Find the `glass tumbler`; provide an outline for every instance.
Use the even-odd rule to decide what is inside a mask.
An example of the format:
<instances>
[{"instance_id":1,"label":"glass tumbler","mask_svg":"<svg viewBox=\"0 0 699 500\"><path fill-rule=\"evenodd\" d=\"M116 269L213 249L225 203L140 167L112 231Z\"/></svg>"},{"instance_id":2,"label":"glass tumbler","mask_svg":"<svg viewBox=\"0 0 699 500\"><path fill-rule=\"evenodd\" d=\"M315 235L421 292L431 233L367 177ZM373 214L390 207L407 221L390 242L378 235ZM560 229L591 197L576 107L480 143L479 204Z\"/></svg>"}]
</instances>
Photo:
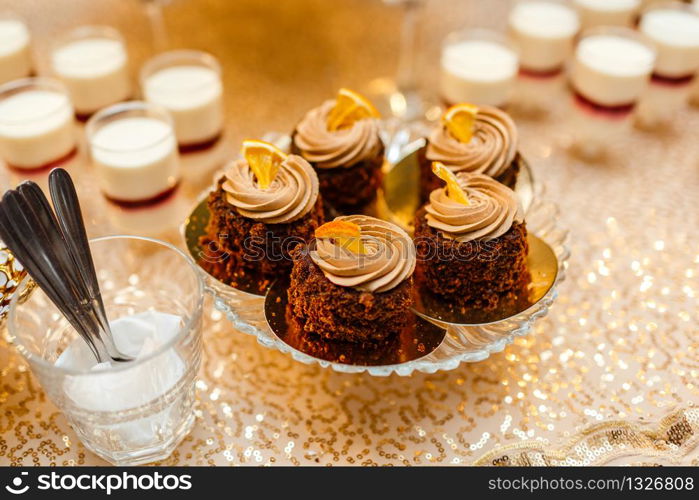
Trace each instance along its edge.
<instances>
[{"instance_id":1,"label":"glass tumbler","mask_svg":"<svg viewBox=\"0 0 699 500\"><path fill-rule=\"evenodd\" d=\"M31 35L24 21L19 17L12 13L0 11L0 84L21 78L29 77L32 73L33 67L31 52Z\"/></svg>"},{"instance_id":2,"label":"glass tumbler","mask_svg":"<svg viewBox=\"0 0 699 500\"><path fill-rule=\"evenodd\" d=\"M634 23L636 17L641 6L641 0L573 0L574 6L578 9L583 29L587 29L602 26L622 26L631 27Z\"/></svg>"},{"instance_id":3,"label":"glass tumbler","mask_svg":"<svg viewBox=\"0 0 699 500\"><path fill-rule=\"evenodd\" d=\"M565 2L560 0L518 0L514 5L508 17L508 26L509 34L519 51L520 65L523 71L544 76L561 71L572 51L574 37L580 28L580 24L577 12Z\"/></svg>"},{"instance_id":4,"label":"glass tumbler","mask_svg":"<svg viewBox=\"0 0 699 500\"><path fill-rule=\"evenodd\" d=\"M132 84L130 79L128 55L124 39L118 31L108 26L82 26L59 37L53 45L50 56L51 68L56 77L62 81L69 92L78 117L86 118L102 108L128 99L132 94Z\"/></svg>"},{"instance_id":5,"label":"glass tumbler","mask_svg":"<svg viewBox=\"0 0 699 500\"><path fill-rule=\"evenodd\" d=\"M0 156L8 166L19 170L42 169L59 165L72 157L76 151L76 136L73 107L66 89L60 81L50 78L39 77L16 80L0 86Z\"/></svg>"},{"instance_id":6,"label":"glass tumbler","mask_svg":"<svg viewBox=\"0 0 699 500\"><path fill-rule=\"evenodd\" d=\"M650 85L640 100L636 116L637 122L643 129L663 129L676 124L683 127L683 123L674 123L678 112L682 110L690 100L695 73L699 70L699 11L684 3L674 2L667 2L648 8L644 11L637 28L653 42L657 50L657 57Z\"/></svg>"},{"instance_id":7,"label":"glass tumbler","mask_svg":"<svg viewBox=\"0 0 699 500\"><path fill-rule=\"evenodd\" d=\"M163 107L140 101L130 101L111 106L100 111L89 119L86 126L86 132L90 155L101 190L108 199L115 203L128 206L153 204L167 198L177 187L180 176L179 155L171 116Z\"/></svg>"},{"instance_id":8,"label":"glass tumbler","mask_svg":"<svg viewBox=\"0 0 699 500\"><path fill-rule=\"evenodd\" d=\"M440 93L446 104L451 105L463 102L485 105L504 106L509 103L514 89L519 66L519 56L516 48L507 37L499 33L482 29L472 29L449 34L443 43L441 56Z\"/></svg>"},{"instance_id":9,"label":"glass tumbler","mask_svg":"<svg viewBox=\"0 0 699 500\"><path fill-rule=\"evenodd\" d=\"M140 73L141 87L145 101L164 107L171 113L173 120L180 151L184 152L202 150L213 146L221 136L224 127L223 88L220 65L215 57L205 52L190 50L176 50L159 54L145 63Z\"/></svg>"},{"instance_id":10,"label":"glass tumbler","mask_svg":"<svg viewBox=\"0 0 699 500\"><path fill-rule=\"evenodd\" d=\"M21 292L14 295L8 317L8 329L12 341L29 363L34 374L49 397L64 414L84 445L105 460L118 465L137 465L167 458L192 427L194 421L195 379L201 361L201 325L204 288L199 271L189 257L172 245L155 239L127 236L109 236L91 240L90 244L105 305L117 347L124 353L135 357L135 361L124 363L97 363L81 336L74 330L42 291L37 288L24 302L20 303ZM29 286L26 278L20 287Z\"/></svg>"},{"instance_id":11,"label":"glass tumbler","mask_svg":"<svg viewBox=\"0 0 699 500\"><path fill-rule=\"evenodd\" d=\"M596 160L604 156L610 149L618 149L618 145L623 143L630 131L632 113L640 97L648 86L656 56L656 49L648 39L633 29L621 27L598 27L583 32L577 44L570 79L573 95L571 102L574 136L573 150L585 159Z\"/></svg>"}]
</instances>

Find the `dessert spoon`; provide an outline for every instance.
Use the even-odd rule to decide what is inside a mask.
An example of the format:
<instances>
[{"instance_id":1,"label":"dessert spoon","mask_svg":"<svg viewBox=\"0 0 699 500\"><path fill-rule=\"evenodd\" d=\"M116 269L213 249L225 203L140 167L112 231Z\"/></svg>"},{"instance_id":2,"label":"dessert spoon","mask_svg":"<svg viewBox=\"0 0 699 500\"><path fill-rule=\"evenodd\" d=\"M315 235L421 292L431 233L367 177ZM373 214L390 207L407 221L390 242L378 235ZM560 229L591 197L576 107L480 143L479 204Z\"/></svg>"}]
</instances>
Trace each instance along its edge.
<instances>
[{"instance_id":1,"label":"dessert spoon","mask_svg":"<svg viewBox=\"0 0 699 500\"><path fill-rule=\"evenodd\" d=\"M52 259L65 275L81 307L78 312L85 315L85 323L88 330L92 335L101 359L105 360L112 356L110 352L105 353L105 344L109 345L109 340L104 341L104 331L95 304L91 299L87 284L81 277L81 269L75 257L76 253L69 244L70 235L62 233L59 225L60 217L56 217L46 197L40 188L35 183L24 183L16 189L21 196L18 199L24 214L34 218L30 223L44 239L49 245L49 249L53 251ZM95 331L95 323L99 329Z\"/></svg>"},{"instance_id":2,"label":"dessert spoon","mask_svg":"<svg viewBox=\"0 0 699 500\"><path fill-rule=\"evenodd\" d=\"M127 361L132 358L121 355L114 344L111 333L102 326L108 324L99 293L96 301L89 291L92 287L87 285L76 257L77 253L68 243L72 236L67 233L61 233L59 220L53 212L44 194L34 182L26 181L15 190L6 192L0 203L0 234L10 249L32 277L86 342L98 361Z\"/></svg>"},{"instance_id":3,"label":"dessert spoon","mask_svg":"<svg viewBox=\"0 0 699 500\"><path fill-rule=\"evenodd\" d=\"M91 329L86 323L86 318L78 312L84 307L75 298L75 293L66 277L62 276L53 264L55 258L49 250L42 246L46 244L32 230L26 231L32 223L24 215L17 199L18 193L14 191L9 191L3 197L0 207L0 230L3 240L14 255L22 264L32 278L39 286L86 342L96 358L100 361L100 355L93 341Z\"/></svg>"},{"instance_id":4,"label":"dessert spoon","mask_svg":"<svg viewBox=\"0 0 699 500\"><path fill-rule=\"evenodd\" d=\"M115 361L129 361L133 359L120 353L115 345L107 317L91 253L78 197L70 175L64 169L58 168L52 171L49 176L49 186L51 197L59 225L69 252L72 257L83 283L86 287L92 306L101 327L101 335L98 339L103 342L105 348L111 359Z\"/></svg>"}]
</instances>

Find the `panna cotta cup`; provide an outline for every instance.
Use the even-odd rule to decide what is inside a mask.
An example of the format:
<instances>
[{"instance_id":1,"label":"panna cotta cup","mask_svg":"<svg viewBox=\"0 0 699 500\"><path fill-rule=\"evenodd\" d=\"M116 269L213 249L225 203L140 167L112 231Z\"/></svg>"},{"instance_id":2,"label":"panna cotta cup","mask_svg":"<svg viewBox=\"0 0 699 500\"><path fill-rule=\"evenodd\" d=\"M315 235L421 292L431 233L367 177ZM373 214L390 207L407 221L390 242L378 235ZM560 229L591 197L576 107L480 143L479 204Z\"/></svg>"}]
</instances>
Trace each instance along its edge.
<instances>
[{"instance_id":1,"label":"panna cotta cup","mask_svg":"<svg viewBox=\"0 0 699 500\"><path fill-rule=\"evenodd\" d=\"M584 32L576 47L571 77L572 86L578 96L596 106L609 109L633 106L645 89L652 73L656 57L656 51L652 43L644 36L628 28L616 27L600 27Z\"/></svg>"},{"instance_id":2,"label":"panna cotta cup","mask_svg":"<svg viewBox=\"0 0 699 500\"><path fill-rule=\"evenodd\" d=\"M622 26L631 27L634 23L641 7L641 0L573 0L573 4L577 8L580 18L581 24L583 29L587 29L600 26Z\"/></svg>"},{"instance_id":3,"label":"panna cotta cup","mask_svg":"<svg viewBox=\"0 0 699 500\"><path fill-rule=\"evenodd\" d=\"M639 24L639 30L651 40L657 48L658 54L651 83L639 104L637 116L640 125L646 128L652 128L669 123L676 112L684 107L689 99L695 74L699 69L699 13L689 5L674 2L650 7L644 11Z\"/></svg>"},{"instance_id":4,"label":"panna cotta cup","mask_svg":"<svg viewBox=\"0 0 699 500\"><path fill-rule=\"evenodd\" d=\"M558 72L562 69L572 50L574 38L579 29L580 25L577 12L565 2L558 0L520 0L514 4L508 18L508 24L510 36L518 48L520 66L523 71L539 74L550 74Z\"/></svg>"},{"instance_id":5,"label":"panna cotta cup","mask_svg":"<svg viewBox=\"0 0 699 500\"><path fill-rule=\"evenodd\" d=\"M76 135L74 119L74 110L66 88L57 80L42 77L16 80L0 86L0 156L9 167L17 169L40 169L58 165L73 156L76 151Z\"/></svg>"},{"instance_id":6,"label":"panna cotta cup","mask_svg":"<svg viewBox=\"0 0 699 500\"><path fill-rule=\"evenodd\" d=\"M173 118L178 143L182 151L204 149L213 145L221 137L224 125L223 88L220 66L216 58L205 52L190 50L179 50L163 53L153 58L144 65L140 73L141 88L145 101L164 107L169 111Z\"/></svg>"},{"instance_id":7,"label":"panna cotta cup","mask_svg":"<svg viewBox=\"0 0 699 500\"><path fill-rule=\"evenodd\" d=\"M128 55L124 41L118 30L105 26L84 26L69 32L55 43L50 54L50 63L53 74L64 83L69 91L77 114L86 117L105 107L128 99L132 94L132 87L128 67Z\"/></svg>"},{"instance_id":8,"label":"panna cotta cup","mask_svg":"<svg viewBox=\"0 0 699 500\"><path fill-rule=\"evenodd\" d=\"M652 43L643 35L631 29L622 27L600 27L585 31L577 43L571 75L571 85L574 91L573 112L576 119L575 129L575 148L585 156L598 157L608 145L615 144L629 128L632 111L640 97L647 87L652 73L657 53Z\"/></svg>"},{"instance_id":9,"label":"panna cotta cup","mask_svg":"<svg viewBox=\"0 0 699 500\"><path fill-rule=\"evenodd\" d=\"M87 123L86 130L90 154L101 190L109 200L122 205L132 206L152 204L169 196L176 188L180 177L178 153L172 120L167 110L159 106L139 101L131 101L111 106L93 115Z\"/></svg>"},{"instance_id":10,"label":"panna cotta cup","mask_svg":"<svg viewBox=\"0 0 699 500\"><path fill-rule=\"evenodd\" d=\"M468 102L502 107L510 101L513 93L519 68L519 58L516 48L505 36L488 30L476 29L457 32L448 35L442 46L440 88L441 97L448 104L455 104L461 102Z\"/></svg>"},{"instance_id":11,"label":"panna cotta cup","mask_svg":"<svg viewBox=\"0 0 699 500\"><path fill-rule=\"evenodd\" d=\"M18 17L10 13L0 13L0 84L6 83L10 81L31 76L32 71L31 40L30 33L25 23Z\"/></svg>"},{"instance_id":12,"label":"panna cotta cup","mask_svg":"<svg viewBox=\"0 0 699 500\"><path fill-rule=\"evenodd\" d=\"M667 3L645 9L641 18L638 29L656 45L658 53L654 74L666 79L682 79L691 78L699 67L699 13L691 6L677 2Z\"/></svg>"}]
</instances>

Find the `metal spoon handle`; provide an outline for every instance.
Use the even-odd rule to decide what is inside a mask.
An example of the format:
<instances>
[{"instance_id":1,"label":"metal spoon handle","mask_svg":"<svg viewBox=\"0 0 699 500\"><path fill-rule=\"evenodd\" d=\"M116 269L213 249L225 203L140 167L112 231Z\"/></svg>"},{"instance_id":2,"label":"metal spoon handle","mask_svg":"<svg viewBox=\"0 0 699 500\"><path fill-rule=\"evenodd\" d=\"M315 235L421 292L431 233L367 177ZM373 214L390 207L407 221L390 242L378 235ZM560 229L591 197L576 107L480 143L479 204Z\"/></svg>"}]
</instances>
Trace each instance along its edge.
<instances>
[{"instance_id":1,"label":"metal spoon handle","mask_svg":"<svg viewBox=\"0 0 699 500\"><path fill-rule=\"evenodd\" d=\"M36 183L29 181L23 183L15 190L8 191L2 198L2 213L3 225L11 241L18 247L17 256L20 261L26 260L28 273L37 273L39 285L46 289L49 296L89 344L99 362L110 360L119 361L131 361L130 357L120 354L114 342L105 311L75 189L67 172L61 170L50 179L51 188L57 201L57 217L43 192Z\"/></svg>"},{"instance_id":2,"label":"metal spoon handle","mask_svg":"<svg viewBox=\"0 0 699 500\"><path fill-rule=\"evenodd\" d=\"M74 296L66 289L66 285L57 275L54 268L47 266L44 257L35 255L36 249L31 250L26 246L27 240L19 234L17 220L13 220L13 205L3 200L0 212L0 235L5 243L48 297L56 306L85 341L99 362L104 361L85 323L85 319L76 312L82 310L77 301L68 299Z\"/></svg>"},{"instance_id":3,"label":"metal spoon handle","mask_svg":"<svg viewBox=\"0 0 699 500\"><path fill-rule=\"evenodd\" d=\"M65 170L58 168L52 171L49 176L49 187L54 208L56 212L59 225L65 237L65 241L91 297L101 297L100 291L92 257L89 248L89 243L83 221L79 200L75 188L69 175Z\"/></svg>"},{"instance_id":4,"label":"metal spoon handle","mask_svg":"<svg viewBox=\"0 0 699 500\"><path fill-rule=\"evenodd\" d=\"M38 238L36 243L43 243L41 248L50 253L54 264L62 269L66 276L66 281L80 298L87 293L82 282L76 274L71 272L74 262L70 252L65 251L65 243L56 218L46 197L37 184L29 181L21 184L17 189L18 196L8 194L8 201L18 205L28 226L24 229L25 233L31 232Z\"/></svg>"},{"instance_id":5,"label":"metal spoon handle","mask_svg":"<svg viewBox=\"0 0 699 500\"><path fill-rule=\"evenodd\" d=\"M64 169L58 168L52 171L49 176L49 186L51 197L60 227L63 233L65 242L77 268L82 282L86 287L102 330L101 339L111 358L116 361L128 361L133 359L120 353L114 341L106 313L83 219L79 199L75 187L69 174Z\"/></svg>"},{"instance_id":6,"label":"metal spoon handle","mask_svg":"<svg viewBox=\"0 0 699 500\"><path fill-rule=\"evenodd\" d=\"M28 235L32 235L36 243L34 247L38 252L42 252L47 255L47 262L51 262L63 277L63 281L69 286L73 292L70 299L76 301L79 305L77 312L82 320L88 333L92 336L94 344L101 353L100 358L108 359L109 355L98 341L101 335L101 323L91 312L94 308L94 303L75 263L73 256L66 243L66 238L61 232L57 219L45 195L36 183L30 182L24 182L16 190L17 195L11 195L7 198L18 207L27 223L23 230Z\"/></svg>"}]
</instances>

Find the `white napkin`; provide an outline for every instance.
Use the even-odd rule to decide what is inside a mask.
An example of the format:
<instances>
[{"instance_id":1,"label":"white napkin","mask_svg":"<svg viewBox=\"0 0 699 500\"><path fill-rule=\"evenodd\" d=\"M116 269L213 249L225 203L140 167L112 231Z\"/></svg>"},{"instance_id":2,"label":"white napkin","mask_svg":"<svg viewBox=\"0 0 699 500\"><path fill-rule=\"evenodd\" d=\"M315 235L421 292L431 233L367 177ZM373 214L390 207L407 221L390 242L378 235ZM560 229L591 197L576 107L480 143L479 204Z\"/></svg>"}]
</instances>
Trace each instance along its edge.
<instances>
[{"instance_id":1,"label":"white napkin","mask_svg":"<svg viewBox=\"0 0 699 500\"><path fill-rule=\"evenodd\" d=\"M177 384L185 371L185 363L173 347L144 362L124 364L107 362L98 364L83 338L76 338L60 356L54 365L84 371L90 370L90 373L75 376L69 375L64 382L64 393L79 408L95 412L115 412L139 407L155 400L165 394ZM153 311L148 311L134 315L120 318L110 323L115 343L121 352L134 357L137 361L154 353L177 335L183 324L179 316ZM118 441L129 446L144 445L152 441L169 426L169 407L158 413L118 424L101 427L102 431L109 431L111 442Z\"/></svg>"}]
</instances>

